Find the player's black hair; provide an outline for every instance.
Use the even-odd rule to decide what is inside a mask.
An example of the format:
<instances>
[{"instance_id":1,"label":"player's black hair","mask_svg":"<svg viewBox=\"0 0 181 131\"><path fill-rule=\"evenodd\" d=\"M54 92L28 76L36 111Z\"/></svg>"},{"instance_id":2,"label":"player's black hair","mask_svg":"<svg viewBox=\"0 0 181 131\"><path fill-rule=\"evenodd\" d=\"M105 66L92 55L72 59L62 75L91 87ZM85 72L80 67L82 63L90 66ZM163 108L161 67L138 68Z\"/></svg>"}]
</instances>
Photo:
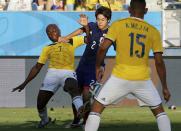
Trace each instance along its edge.
<instances>
[{"instance_id":1,"label":"player's black hair","mask_svg":"<svg viewBox=\"0 0 181 131\"><path fill-rule=\"evenodd\" d=\"M111 9L110 9L106 7L102 6L98 8L95 13L95 15L96 19L98 15L101 14L105 17L106 17L109 22L111 19L112 13Z\"/></svg>"},{"instance_id":2,"label":"player's black hair","mask_svg":"<svg viewBox=\"0 0 181 131\"><path fill-rule=\"evenodd\" d=\"M135 8L137 5L137 3L144 4L146 7L146 1L144 0L131 0L130 2L130 6L131 8Z\"/></svg>"},{"instance_id":3,"label":"player's black hair","mask_svg":"<svg viewBox=\"0 0 181 131\"><path fill-rule=\"evenodd\" d=\"M55 24L50 24L46 27L46 31L47 33L50 28L56 28L60 33L60 31L57 25Z\"/></svg>"}]
</instances>

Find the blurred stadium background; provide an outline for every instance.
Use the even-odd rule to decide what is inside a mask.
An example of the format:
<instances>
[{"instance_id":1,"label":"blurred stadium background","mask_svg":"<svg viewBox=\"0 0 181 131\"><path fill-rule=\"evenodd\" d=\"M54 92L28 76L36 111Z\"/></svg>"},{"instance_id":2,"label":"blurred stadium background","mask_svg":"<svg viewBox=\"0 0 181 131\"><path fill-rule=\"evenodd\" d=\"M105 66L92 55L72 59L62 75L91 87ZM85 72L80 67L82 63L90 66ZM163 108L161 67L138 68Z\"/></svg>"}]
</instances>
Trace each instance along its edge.
<instances>
[{"instance_id":1,"label":"blurred stadium background","mask_svg":"<svg viewBox=\"0 0 181 131\"><path fill-rule=\"evenodd\" d=\"M108 6L114 11L113 14L112 21L129 16L127 10L130 0L76 0L73 4L68 0L0 0L0 79L0 130L8 130L19 127L16 124L22 125L18 128L24 130L26 126L31 129L33 121L38 119L35 109L36 105L36 99L39 88L40 87L47 69L46 65L38 76L34 79L22 93L11 93L11 90L18 85L24 80L32 66L36 63L40 52L43 46L50 43L45 33L45 27L51 23L56 23L62 29L62 35L65 35L80 27L76 20L79 18L79 14L84 13L88 15L90 21L95 21L94 14L94 10L101 5ZM165 104L166 107L172 105L181 106L181 68L181 0L147 0L147 5L149 9L149 12L144 19L161 31L163 42L163 46L165 47L164 58L166 64L168 85L172 93L172 97L169 103ZM145 109L140 109L136 108L137 102L133 96L128 96L128 98L110 108L105 114L105 118L103 126L100 130L113 130L115 131L124 129L125 131L140 130L146 127L149 127L146 131L156 130L153 117L149 118L150 112ZM60 89L49 103L48 107L57 107L53 115L58 116L59 124L64 125L61 122L71 121L71 112L70 108L71 102L70 97ZM178 107L176 111L167 111L174 124L173 131L181 131L181 109ZM109 76L114 63L114 57L115 53L111 47L108 53L106 70L105 81ZM150 52L150 63L152 71L152 79L161 94L161 89L159 80L155 70L153 56L152 52ZM85 47L81 47L76 52L76 64L77 64ZM57 125L50 128L53 128L59 127ZM116 128L109 128L110 125ZM137 120L131 118L140 118ZM112 123L108 123L110 119ZM26 122L25 126L22 124ZM117 113L113 113L114 110ZM133 116L128 114L134 114ZM127 130L126 127L130 127Z\"/></svg>"}]
</instances>

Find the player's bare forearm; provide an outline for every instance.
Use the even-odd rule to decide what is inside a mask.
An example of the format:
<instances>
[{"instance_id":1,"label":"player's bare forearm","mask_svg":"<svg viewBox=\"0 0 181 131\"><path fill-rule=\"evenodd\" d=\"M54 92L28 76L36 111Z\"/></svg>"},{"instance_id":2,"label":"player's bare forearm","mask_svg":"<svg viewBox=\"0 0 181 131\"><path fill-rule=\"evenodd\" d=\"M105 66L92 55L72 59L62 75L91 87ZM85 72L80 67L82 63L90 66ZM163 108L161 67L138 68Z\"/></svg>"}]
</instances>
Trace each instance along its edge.
<instances>
[{"instance_id":1,"label":"player's bare forearm","mask_svg":"<svg viewBox=\"0 0 181 131\"><path fill-rule=\"evenodd\" d=\"M17 87L12 89L12 92L16 92L14 91L18 90L18 92L21 92L25 87L32 79L36 77L36 76L39 72L41 69L43 65L43 64L38 63L34 66L33 67L30 72L28 76L24 82L20 85Z\"/></svg>"},{"instance_id":2,"label":"player's bare forearm","mask_svg":"<svg viewBox=\"0 0 181 131\"><path fill-rule=\"evenodd\" d=\"M33 66L28 76L24 82L23 84L26 85L33 79L35 78L40 71L43 66L43 64L37 63L37 64Z\"/></svg>"},{"instance_id":3,"label":"player's bare forearm","mask_svg":"<svg viewBox=\"0 0 181 131\"><path fill-rule=\"evenodd\" d=\"M106 39L103 41L104 42L100 44L97 54L96 59L96 77L97 81L100 81L101 80L100 75L102 71L101 70L101 65L104 60L106 53L108 49L112 43L113 42L108 39Z\"/></svg>"},{"instance_id":4,"label":"player's bare forearm","mask_svg":"<svg viewBox=\"0 0 181 131\"><path fill-rule=\"evenodd\" d=\"M162 55L161 53L156 53L155 56L155 64L157 72L161 82L163 88L167 88L166 75L166 70L165 65L163 60Z\"/></svg>"},{"instance_id":5,"label":"player's bare forearm","mask_svg":"<svg viewBox=\"0 0 181 131\"><path fill-rule=\"evenodd\" d=\"M162 55L162 53L155 53L154 56L155 60L155 64L158 74L159 77L162 85L162 89L163 87L162 91L165 101L168 102L171 96L170 92L167 86L166 75L166 70Z\"/></svg>"},{"instance_id":6,"label":"player's bare forearm","mask_svg":"<svg viewBox=\"0 0 181 131\"><path fill-rule=\"evenodd\" d=\"M105 56L108 49L112 43L112 41L106 38L105 38L103 42L101 43L100 43L96 58L96 67L100 67L103 61Z\"/></svg>"},{"instance_id":7,"label":"player's bare forearm","mask_svg":"<svg viewBox=\"0 0 181 131\"><path fill-rule=\"evenodd\" d=\"M64 37L68 40L72 38L72 37L80 35L84 32L83 31L82 29L78 29L68 35Z\"/></svg>"},{"instance_id":8,"label":"player's bare forearm","mask_svg":"<svg viewBox=\"0 0 181 131\"><path fill-rule=\"evenodd\" d=\"M106 50L105 49L100 47L98 50L96 60L96 79L99 83L101 81L101 77L103 76L100 76L102 72L101 71L101 65L104 60L104 58L106 54Z\"/></svg>"},{"instance_id":9,"label":"player's bare forearm","mask_svg":"<svg viewBox=\"0 0 181 131\"><path fill-rule=\"evenodd\" d=\"M171 96L171 95L167 86L166 77L166 70L165 65L163 60L162 55L161 53L156 53L155 56L155 63L158 74L159 77L162 85L162 89L163 87L162 91L164 98L166 101L167 102L168 102Z\"/></svg>"},{"instance_id":10,"label":"player's bare forearm","mask_svg":"<svg viewBox=\"0 0 181 131\"><path fill-rule=\"evenodd\" d=\"M100 47L98 50L96 58L96 68L100 68L102 63L103 60L104 62L105 53L106 55L106 50Z\"/></svg>"}]
</instances>

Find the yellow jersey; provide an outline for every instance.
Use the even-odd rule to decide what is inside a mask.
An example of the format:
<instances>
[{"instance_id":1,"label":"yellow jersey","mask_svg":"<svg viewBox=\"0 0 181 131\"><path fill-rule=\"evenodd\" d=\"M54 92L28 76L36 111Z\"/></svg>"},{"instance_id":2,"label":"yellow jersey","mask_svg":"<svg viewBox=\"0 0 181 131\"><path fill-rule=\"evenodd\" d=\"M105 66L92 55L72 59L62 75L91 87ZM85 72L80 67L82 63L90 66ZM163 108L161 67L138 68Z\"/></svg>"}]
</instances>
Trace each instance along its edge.
<instances>
[{"instance_id":1,"label":"yellow jersey","mask_svg":"<svg viewBox=\"0 0 181 131\"><path fill-rule=\"evenodd\" d=\"M110 3L111 10L114 11L118 11L123 10L123 5L121 0L114 0L114 2L112 3Z\"/></svg>"},{"instance_id":2,"label":"yellow jersey","mask_svg":"<svg viewBox=\"0 0 181 131\"><path fill-rule=\"evenodd\" d=\"M153 50L154 54L156 52L163 52L162 42L161 41L161 37L159 31L151 25L141 19L132 17L131 17L124 19L113 22L109 29L107 34L105 37L111 40L116 43L116 63L113 69L113 70L112 74L120 78L126 79L129 80L146 80L150 79L149 57L150 50Z\"/></svg>"},{"instance_id":3,"label":"yellow jersey","mask_svg":"<svg viewBox=\"0 0 181 131\"><path fill-rule=\"evenodd\" d=\"M49 68L61 69L74 70L74 53L75 49L83 44L84 44L84 37L82 36L77 36L72 38L69 43L58 43L58 42L44 47L38 60L38 63L45 64L48 59L49 61Z\"/></svg>"},{"instance_id":4,"label":"yellow jersey","mask_svg":"<svg viewBox=\"0 0 181 131\"><path fill-rule=\"evenodd\" d=\"M106 0L99 0L99 4L102 6L109 8L110 8L110 3Z\"/></svg>"},{"instance_id":5,"label":"yellow jersey","mask_svg":"<svg viewBox=\"0 0 181 131\"><path fill-rule=\"evenodd\" d=\"M122 1L120 0L115 0L111 1L107 0L99 0L99 4L102 6L109 8L113 11L118 11L122 10Z\"/></svg>"},{"instance_id":6,"label":"yellow jersey","mask_svg":"<svg viewBox=\"0 0 181 131\"><path fill-rule=\"evenodd\" d=\"M98 3L98 0L86 0L86 3L89 4L94 4Z\"/></svg>"},{"instance_id":7,"label":"yellow jersey","mask_svg":"<svg viewBox=\"0 0 181 131\"><path fill-rule=\"evenodd\" d=\"M86 7L90 10L94 10L95 7L98 2L98 0L86 0Z\"/></svg>"},{"instance_id":8,"label":"yellow jersey","mask_svg":"<svg viewBox=\"0 0 181 131\"><path fill-rule=\"evenodd\" d=\"M67 4L75 4L75 0L67 0L66 3Z\"/></svg>"}]
</instances>

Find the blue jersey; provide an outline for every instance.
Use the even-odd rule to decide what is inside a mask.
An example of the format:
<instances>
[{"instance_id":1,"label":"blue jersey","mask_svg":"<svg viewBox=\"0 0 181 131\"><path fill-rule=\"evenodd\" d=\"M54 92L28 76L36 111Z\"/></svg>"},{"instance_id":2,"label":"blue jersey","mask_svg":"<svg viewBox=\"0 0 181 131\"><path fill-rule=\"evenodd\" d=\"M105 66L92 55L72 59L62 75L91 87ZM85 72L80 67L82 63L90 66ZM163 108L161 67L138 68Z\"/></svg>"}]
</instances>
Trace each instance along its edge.
<instances>
[{"instance_id":1,"label":"blue jersey","mask_svg":"<svg viewBox=\"0 0 181 131\"><path fill-rule=\"evenodd\" d=\"M104 38L104 35L107 33L108 29L104 30L103 31L99 29L97 23L91 22L89 23L90 35L89 43L87 43L85 50L82 57L81 58L80 63L79 61L79 66L91 65L95 67L96 59L97 52L99 47L99 45Z\"/></svg>"},{"instance_id":2,"label":"blue jersey","mask_svg":"<svg viewBox=\"0 0 181 131\"><path fill-rule=\"evenodd\" d=\"M97 51L98 51L99 45L104 38L104 35L107 33L108 29L104 30L103 31L99 29L97 23L91 22L90 21L89 26L90 32L89 43L86 44L86 47L82 57L81 58L78 67L76 71L77 77L78 82L80 87L89 86L92 84L94 84L96 81L95 67ZM104 62L101 64L104 65Z\"/></svg>"}]
</instances>

